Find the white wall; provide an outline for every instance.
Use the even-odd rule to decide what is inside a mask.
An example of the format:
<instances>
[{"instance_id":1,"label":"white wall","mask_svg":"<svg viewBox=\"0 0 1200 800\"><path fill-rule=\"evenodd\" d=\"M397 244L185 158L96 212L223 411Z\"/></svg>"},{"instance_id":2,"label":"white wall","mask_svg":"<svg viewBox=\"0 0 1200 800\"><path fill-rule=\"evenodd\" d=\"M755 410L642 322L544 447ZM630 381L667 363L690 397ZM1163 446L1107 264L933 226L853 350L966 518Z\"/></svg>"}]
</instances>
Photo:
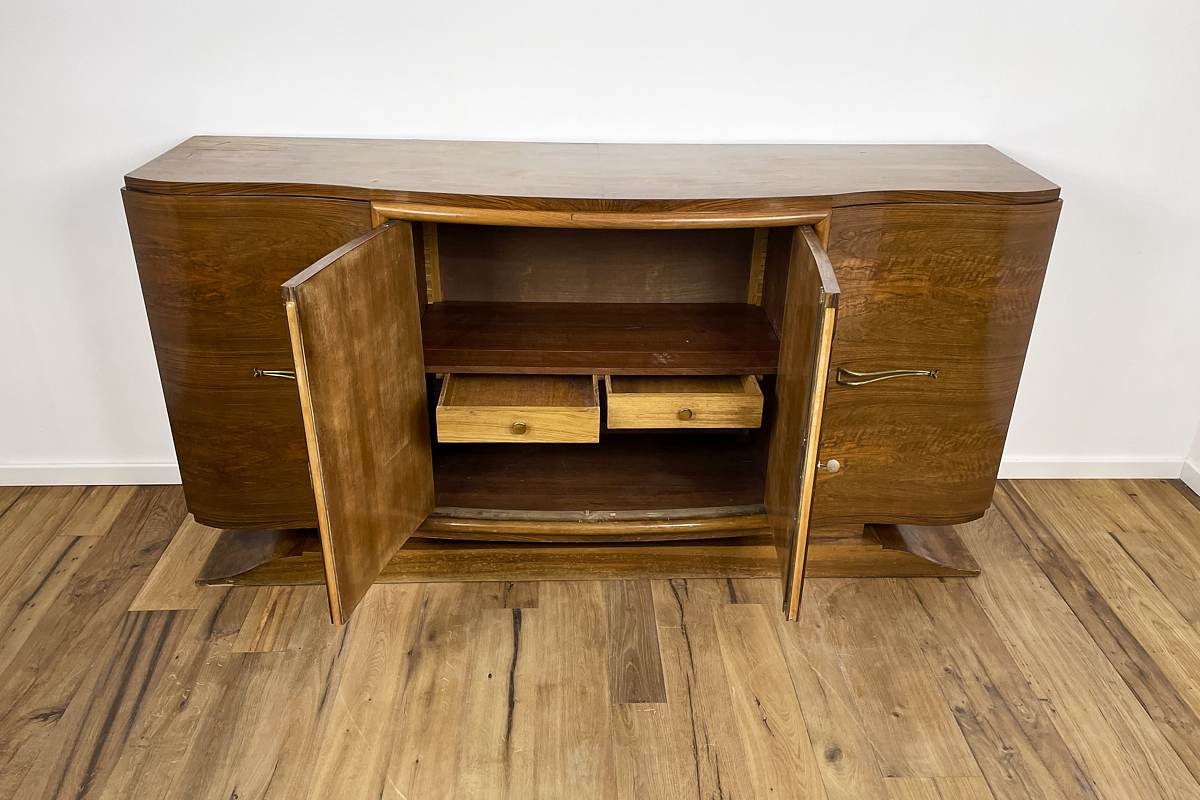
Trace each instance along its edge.
<instances>
[{"instance_id":1,"label":"white wall","mask_svg":"<svg viewBox=\"0 0 1200 800\"><path fill-rule=\"evenodd\" d=\"M1200 206L1196 134L1200 127L1200 5L1190 0L974 3L952 0L820 2L522 2L175 2L62 3L7 0L0 7L0 458L0 482L153 480L174 474L172 446L118 192L123 174L194 133L589 141L986 142L1063 185L1065 205L1006 453L1006 474L1178 476L1200 417L1200 274L1194 241Z\"/></svg>"},{"instance_id":2,"label":"white wall","mask_svg":"<svg viewBox=\"0 0 1200 800\"><path fill-rule=\"evenodd\" d=\"M1188 486L1198 493L1200 493L1200 429L1198 429L1195 439L1191 447L1190 452L1183 467L1181 477Z\"/></svg>"}]
</instances>

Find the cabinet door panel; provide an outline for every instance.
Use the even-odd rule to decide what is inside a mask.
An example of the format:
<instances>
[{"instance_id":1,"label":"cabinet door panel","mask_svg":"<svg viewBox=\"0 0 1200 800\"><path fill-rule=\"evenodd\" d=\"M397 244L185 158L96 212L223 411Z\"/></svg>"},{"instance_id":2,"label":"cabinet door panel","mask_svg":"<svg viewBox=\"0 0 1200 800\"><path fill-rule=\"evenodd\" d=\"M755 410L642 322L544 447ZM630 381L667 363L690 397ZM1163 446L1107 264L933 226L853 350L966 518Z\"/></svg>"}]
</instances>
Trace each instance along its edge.
<instances>
[{"instance_id":1,"label":"cabinet door panel","mask_svg":"<svg viewBox=\"0 0 1200 800\"><path fill-rule=\"evenodd\" d=\"M391 221L339 249L284 284L284 295L304 419L333 622L343 623L396 552L434 507L432 464L411 223Z\"/></svg>"},{"instance_id":2,"label":"cabinet door panel","mask_svg":"<svg viewBox=\"0 0 1200 800\"><path fill-rule=\"evenodd\" d=\"M812 495L818 460L815 443L819 441L829 360L840 293L836 277L814 228L806 226L794 231L788 264L779 271L786 275L786 289L777 283L773 286L781 313L777 314L781 344L775 391L776 407L768 465L766 506L781 569L785 614L790 621L798 615L812 506Z\"/></svg>"},{"instance_id":3,"label":"cabinet door panel","mask_svg":"<svg viewBox=\"0 0 1200 800\"><path fill-rule=\"evenodd\" d=\"M300 405L294 381L256 378L254 369L292 370L293 364L285 312L279 300L280 284L324 255L371 229L370 204L357 201L291 197L196 197L153 194L124 190L122 194L188 507L198 521L214 527L236 529L315 527L316 515L309 478Z\"/></svg>"},{"instance_id":4,"label":"cabinet door panel","mask_svg":"<svg viewBox=\"0 0 1200 800\"><path fill-rule=\"evenodd\" d=\"M913 204L836 209L830 227L829 255L844 290L830 369L821 446L822 456L838 459L846 467L838 474L821 473L816 489L816 521L822 529L853 522L934 525L956 524L979 517L990 505L1061 204L1012 206ZM850 374L886 373L900 371L900 376L865 383Z\"/></svg>"}]
</instances>

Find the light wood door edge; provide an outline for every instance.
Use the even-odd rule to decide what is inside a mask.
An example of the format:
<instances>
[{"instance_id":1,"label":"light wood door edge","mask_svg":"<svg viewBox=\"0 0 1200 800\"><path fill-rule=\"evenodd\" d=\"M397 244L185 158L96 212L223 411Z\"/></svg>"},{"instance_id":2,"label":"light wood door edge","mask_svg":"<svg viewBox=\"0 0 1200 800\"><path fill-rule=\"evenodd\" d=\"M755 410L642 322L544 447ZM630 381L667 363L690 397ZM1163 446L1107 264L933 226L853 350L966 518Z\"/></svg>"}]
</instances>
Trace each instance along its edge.
<instances>
[{"instance_id":1,"label":"light wood door edge","mask_svg":"<svg viewBox=\"0 0 1200 800\"><path fill-rule=\"evenodd\" d=\"M331 621L335 624L344 624L346 620L340 601L334 560L327 501L324 491L324 481L321 472L321 460L309 383L298 310L293 287L285 285L284 291L286 316L288 321L295 366L295 374L301 403L302 419L306 436L310 477L314 492L325 575L330 607Z\"/></svg>"},{"instance_id":2,"label":"light wood door edge","mask_svg":"<svg viewBox=\"0 0 1200 800\"><path fill-rule=\"evenodd\" d=\"M830 216L830 209L783 212L606 212L550 211L442 206L411 203L376 201L371 204L373 220L393 219L427 223L448 223L497 226L600 229L758 228L821 224Z\"/></svg>"},{"instance_id":3,"label":"light wood door edge","mask_svg":"<svg viewBox=\"0 0 1200 800\"><path fill-rule=\"evenodd\" d=\"M792 528L790 558L784 578L784 613L787 620L793 621L798 618L807 555L814 485L818 466L820 436L831 352L835 329L840 289L830 261L817 233L811 226L802 226L793 247L807 247L813 256L821 279L822 291L820 299L820 331L815 343L808 419L805 426L805 445L797 495L799 500Z\"/></svg>"}]
</instances>

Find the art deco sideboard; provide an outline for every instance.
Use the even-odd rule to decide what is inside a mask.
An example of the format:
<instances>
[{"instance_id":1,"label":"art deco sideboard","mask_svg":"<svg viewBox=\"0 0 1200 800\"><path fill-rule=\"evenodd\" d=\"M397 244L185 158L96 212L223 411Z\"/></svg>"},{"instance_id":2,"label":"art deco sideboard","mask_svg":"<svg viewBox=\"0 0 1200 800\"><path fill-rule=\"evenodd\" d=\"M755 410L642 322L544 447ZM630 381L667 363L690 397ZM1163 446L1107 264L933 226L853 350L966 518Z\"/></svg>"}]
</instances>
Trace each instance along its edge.
<instances>
[{"instance_id":1,"label":"art deco sideboard","mask_svg":"<svg viewBox=\"0 0 1200 800\"><path fill-rule=\"evenodd\" d=\"M636 577L779 577L785 614L795 619L807 575L970 575L977 569L950 526L980 517L989 506L1060 208L1059 188L987 146L555 144L195 137L126 176L124 200L188 506L198 522L225 529L199 579L212 583L327 583L333 621L342 623L376 580L501 580Z\"/></svg>"}]
</instances>

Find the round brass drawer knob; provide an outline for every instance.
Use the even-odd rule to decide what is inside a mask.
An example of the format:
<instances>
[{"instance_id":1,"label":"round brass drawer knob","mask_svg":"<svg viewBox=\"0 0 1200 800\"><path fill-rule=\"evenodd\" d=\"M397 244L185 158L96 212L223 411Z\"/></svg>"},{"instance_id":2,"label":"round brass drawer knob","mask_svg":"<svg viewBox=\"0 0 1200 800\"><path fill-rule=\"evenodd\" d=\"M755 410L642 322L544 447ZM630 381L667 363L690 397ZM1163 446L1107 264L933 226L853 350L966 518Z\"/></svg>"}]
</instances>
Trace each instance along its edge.
<instances>
[{"instance_id":1,"label":"round brass drawer knob","mask_svg":"<svg viewBox=\"0 0 1200 800\"><path fill-rule=\"evenodd\" d=\"M512 424L511 429L513 433L518 435L525 434L527 430L527 425L523 422L516 422Z\"/></svg>"},{"instance_id":2,"label":"round brass drawer knob","mask_svg":"<svg viewBox=\"0 0 1200 800\"><path fill-rule=\"evenodd\" d=\"M694 413L688 408L684 408L678 411L678 419L682 421L687 421L691 419Z\"/></svg>"}]
</instances>

